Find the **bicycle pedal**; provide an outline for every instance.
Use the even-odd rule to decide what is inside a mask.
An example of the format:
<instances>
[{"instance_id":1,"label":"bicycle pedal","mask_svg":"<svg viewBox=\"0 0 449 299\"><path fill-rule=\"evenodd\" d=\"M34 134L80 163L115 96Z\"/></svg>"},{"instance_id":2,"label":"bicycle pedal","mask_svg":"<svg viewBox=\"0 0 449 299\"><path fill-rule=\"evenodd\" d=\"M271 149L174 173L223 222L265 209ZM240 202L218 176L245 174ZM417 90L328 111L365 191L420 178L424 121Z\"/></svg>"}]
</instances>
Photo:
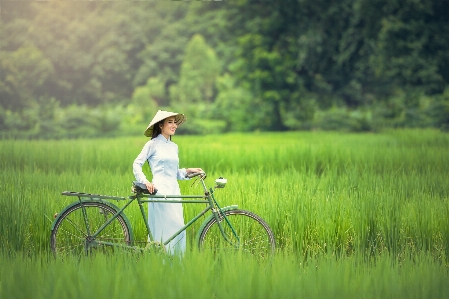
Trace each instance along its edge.
<instances>
[{"instance_id":1,"label":"bicycle pedal","mask_svg":"<svg viewBox=\"0 0 449 299\"><path fill-rule=\"evenodd\" d=\"M152 251L161 252L165 253L166 251L165 246L160 242L148 242L144 249L146 251Z\"/></svg>"}]
</instances>

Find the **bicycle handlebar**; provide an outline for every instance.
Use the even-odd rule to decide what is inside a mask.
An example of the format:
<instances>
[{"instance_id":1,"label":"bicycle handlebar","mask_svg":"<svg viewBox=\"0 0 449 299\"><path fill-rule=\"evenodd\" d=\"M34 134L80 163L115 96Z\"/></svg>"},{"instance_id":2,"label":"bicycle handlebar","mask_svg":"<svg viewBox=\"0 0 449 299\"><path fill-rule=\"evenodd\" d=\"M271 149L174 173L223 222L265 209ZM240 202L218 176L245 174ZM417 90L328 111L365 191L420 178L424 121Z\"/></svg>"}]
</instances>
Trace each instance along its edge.
<instances>
[{"instance_id":1,"label":"bicycle handlebar","mask_svg":"<svg viewBox=\"0 0 449 299\"><path fill-rule=\"evenodd\" d=\"M191 172L193 173L188 173L184 176L187 178L192 178L197 176L200 175L203 180L206 176L206 173L204 172Z\"/></svg>"}]
</instances>

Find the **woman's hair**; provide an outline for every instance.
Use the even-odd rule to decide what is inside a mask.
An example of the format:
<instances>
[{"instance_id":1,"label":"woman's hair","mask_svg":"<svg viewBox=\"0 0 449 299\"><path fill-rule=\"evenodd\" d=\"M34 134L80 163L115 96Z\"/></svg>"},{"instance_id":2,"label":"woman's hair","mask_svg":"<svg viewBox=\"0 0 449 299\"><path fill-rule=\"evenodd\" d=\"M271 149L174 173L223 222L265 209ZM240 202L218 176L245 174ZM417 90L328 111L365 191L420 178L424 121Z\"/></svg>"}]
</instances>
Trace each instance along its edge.
<instances>
[{"instance_id":1,"label":"woman's hair","mask_svg":"<svg viewBox=\"0 0 449 299\"><path fill-rule=\"evenodd\" d=\"M160 125L164 125L163 124L165 120L166 119L164 119L160 121L155 124L154 125L153 127L151 139L155 138L160 134L162 133L162 129L161 129ZM171 137L170 135L170 139L171 141Z\"/></svg>"},{"instance_id":2,"label":"woman's hair","mask_svg":"<svg viewBox=\"0 0 449 299\"><path fill-rule=\"evenodd\" d=\"M162 129L161 131L160 125L163 124L164 120L162 120L153 125L153 127L151 139L156 138L160 133L161 135Z\"/></svg>"}]
</instances>

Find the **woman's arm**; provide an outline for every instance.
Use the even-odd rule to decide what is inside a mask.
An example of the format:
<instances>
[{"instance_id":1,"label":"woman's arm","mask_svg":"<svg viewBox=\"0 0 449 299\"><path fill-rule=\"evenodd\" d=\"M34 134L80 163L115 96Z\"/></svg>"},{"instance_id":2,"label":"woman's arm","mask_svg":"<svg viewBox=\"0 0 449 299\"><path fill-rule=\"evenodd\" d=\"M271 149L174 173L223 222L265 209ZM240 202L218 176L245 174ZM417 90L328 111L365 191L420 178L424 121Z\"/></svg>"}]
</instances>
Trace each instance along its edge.
<instances>
[{"instance_id":1,"label":"woman's arm","mask_svg":"<svg viewBox=\"0 0 449 299\"><path fill-rule=\"evenodd\" d=\"M205 172L200 168L182 168L178 170L177 178L180 180L187 180L190 179L186 177L187 174L197 172Z\"/></svg>"},{"instance_id":2,"label":"woman's arm","mask_svg":"<svg viewBox=\"0 0 449 299\"><path fill-rule=\"evenodd\" d=\"M154 150L153 145L152 147L153 142L149 141L144 146L139 154L136 158L133 163L133 172L136 179L139 183L147 184L149 182L146 177L142 170L143 165L148 159L152 154Z\"/></svg>"},{"instance_id":3,"label":"woman's arm","mask_svg":"<svg viewBox=\"0 0 449 299\"><path fill-rule=\"evenodd\" d=\"M145 184L149 192L153 193L155 189L155 185L148 181L145 175L142 170L143 165L154 152L154 141L153 143L151 139L150 141L146 143L141 152L134 161L133 166L133 172L136 179L139 183L141 183Z\"/></svg>"}]
</instances>

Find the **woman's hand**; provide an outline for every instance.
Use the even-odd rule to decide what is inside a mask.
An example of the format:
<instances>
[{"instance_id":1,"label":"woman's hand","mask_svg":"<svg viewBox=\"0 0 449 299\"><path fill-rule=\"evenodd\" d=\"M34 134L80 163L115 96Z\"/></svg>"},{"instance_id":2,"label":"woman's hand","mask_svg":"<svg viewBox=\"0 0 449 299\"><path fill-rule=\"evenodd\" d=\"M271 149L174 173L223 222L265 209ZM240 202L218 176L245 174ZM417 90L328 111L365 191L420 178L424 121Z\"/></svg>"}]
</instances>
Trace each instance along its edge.
<instances>
[{"instance_id":1,"label":"woman's hand","mask_svg":"<svg viewBox=\"0 0 449 299\"><path fill-rule=\"evenodd\" d=\"M156 189L153 183L149 182L145 182L145 184L147 188L150 193L150 194L154 193L155 188Z\"/></svg>"},{"instance_id":2,"label":"woman's hand","mask_svg":"<svg viewBox=\"0 0 449 299\"><path fill-rule=\"evenodd\" d=\"M204 171L200 168L187 168L186 171L188 173L195 173L200 172L204 173Z\"/></svg>"}]
</instances>

